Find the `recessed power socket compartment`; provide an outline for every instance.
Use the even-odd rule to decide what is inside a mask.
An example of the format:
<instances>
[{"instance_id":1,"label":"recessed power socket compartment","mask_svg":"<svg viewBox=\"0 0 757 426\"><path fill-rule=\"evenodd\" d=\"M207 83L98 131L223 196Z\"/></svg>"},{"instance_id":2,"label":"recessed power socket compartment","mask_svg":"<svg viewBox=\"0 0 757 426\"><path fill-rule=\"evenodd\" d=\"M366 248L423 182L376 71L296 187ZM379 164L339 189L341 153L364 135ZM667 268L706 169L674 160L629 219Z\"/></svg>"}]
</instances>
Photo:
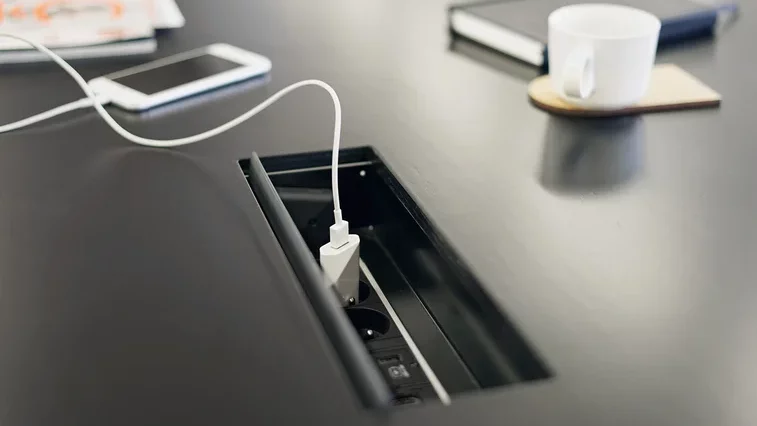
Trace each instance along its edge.
<instances>
[{"instance_id":1,"label":"recessed power socket compartment","mask_svg":"<svg viewBox=\"0 0 757 426\"><path fill-rule=\"evenodd\" d=\"M371 358L374 366L390 390L395 405L415 405L438 399L445 403L462 393L551 378L550 369L509 318L493 301L475 276L371 147L341 150L339 175L342 209L353 233L360 235L361 279L359 301L341 310ZM294 269L317 267L319 247L329 241L329 227L333 222L333 203L331 189L331 151L242 160L239 164ZM298 273L309 298L308 286Z\"/></svg>"}]
</instances>

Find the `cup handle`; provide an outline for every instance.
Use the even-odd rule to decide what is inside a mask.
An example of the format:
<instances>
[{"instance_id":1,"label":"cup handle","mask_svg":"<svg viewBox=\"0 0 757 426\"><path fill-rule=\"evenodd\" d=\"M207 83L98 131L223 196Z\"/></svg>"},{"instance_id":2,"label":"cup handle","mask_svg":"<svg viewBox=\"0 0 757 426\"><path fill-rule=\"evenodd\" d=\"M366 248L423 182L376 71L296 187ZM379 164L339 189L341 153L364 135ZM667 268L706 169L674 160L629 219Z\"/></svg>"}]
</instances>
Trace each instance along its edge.
<instances>
[{"instance_id":1,"label":"cup handle","mask_svg":"<svg viewBox=\"0 0 757 426\"><path fill-rule=\"evenodd\" d=\"M563 80L563 91L566 97L581 100L589 98L594 93L595 85L594 52L591 47L580 47L571 52L568 57L564 66L562 78Z\"/></svg>"}]
</instances>

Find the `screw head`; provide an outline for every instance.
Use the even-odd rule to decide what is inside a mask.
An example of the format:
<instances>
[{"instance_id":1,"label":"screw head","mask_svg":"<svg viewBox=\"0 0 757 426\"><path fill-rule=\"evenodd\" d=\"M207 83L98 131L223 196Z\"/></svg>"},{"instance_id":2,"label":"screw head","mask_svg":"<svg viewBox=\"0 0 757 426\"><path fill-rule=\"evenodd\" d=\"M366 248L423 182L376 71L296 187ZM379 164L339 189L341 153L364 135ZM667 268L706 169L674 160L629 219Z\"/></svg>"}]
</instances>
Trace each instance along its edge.
<instances>
[{"instance_id":1,"label":"screw head","mask_svg":"<svg viewBox=\"0 0 757 426\"><path fill-rule=\"evenodd\" d=\"M378 336L377 335L377 334L374 330L370 329L362 329L361 328L360 333L361 338L365 341L371 340Z\"/></svg>"}]
</instances>

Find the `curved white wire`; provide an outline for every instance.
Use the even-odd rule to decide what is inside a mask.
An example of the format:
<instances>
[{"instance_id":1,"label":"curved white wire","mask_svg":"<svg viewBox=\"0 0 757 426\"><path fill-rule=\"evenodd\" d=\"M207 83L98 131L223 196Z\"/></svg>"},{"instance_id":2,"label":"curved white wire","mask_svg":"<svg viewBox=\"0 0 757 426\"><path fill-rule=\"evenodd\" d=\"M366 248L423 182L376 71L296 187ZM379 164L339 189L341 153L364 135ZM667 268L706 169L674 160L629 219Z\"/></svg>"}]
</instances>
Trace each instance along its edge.
<instances>
[{"instance_id":1,"label":"curved white wire","mask_svg":"<svg viewBox=\"0 0 757 426\"><path fill-rule=\"evenodd\" d=\"M85 98L80 100L63 105L50 110L27 118L10 124L0 126L0 133L4 133L20 129L52 118L75 110L91 107L95 104L90 98Z\"/></svg>"},{"instance_id":2,"label":"curved white wire","mask_svg":"<svg viewBox=\"0 0 757 426\"><path fill-rule=\"evenodd\" d=\"M341 214L338 184L338 159L341 131L341 106L338 96L332 87L323 81L311 79L292 84L279 91L249 111L230 121L217 127L193 136L164 140L145 138L134 134L125 129L113 119L104 107L101 101L81 75L69 64L58 55L43 45L32 40L6 33L0 33L0 38L11 38L25 43L48 56L70 75L85 93L87 98L61 106L51 110L17 122L8 124L0 127L0 133L22 128L67 112L92 105L104 121L117 133L126 139L136 144L152 147L163 148L175 147L199 142L221 134L245 122L283 97L294 90L306 86L319 86L328 92L334 104L334 123L332 161L332 188L335 214L338 218L337 222L341 223Z\"/></svg>"}]
</instances>

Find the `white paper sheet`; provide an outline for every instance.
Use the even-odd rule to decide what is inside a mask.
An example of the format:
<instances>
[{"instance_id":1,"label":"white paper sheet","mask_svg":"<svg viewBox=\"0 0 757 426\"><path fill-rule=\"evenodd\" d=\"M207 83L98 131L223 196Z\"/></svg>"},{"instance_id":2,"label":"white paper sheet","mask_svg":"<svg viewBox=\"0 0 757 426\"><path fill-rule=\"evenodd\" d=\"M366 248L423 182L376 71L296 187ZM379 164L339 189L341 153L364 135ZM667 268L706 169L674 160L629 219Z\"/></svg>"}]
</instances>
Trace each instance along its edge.
<instances>
[{"instance_id":1,"label":"white paper sheet","mask_svg":"<svg viewBox=\"0 0 757 426\"><path fill-rule=\"evenodd\" d=\"M0 0L0 32L18 35L41 43L52 49L103 44L129 40L151 38L154 34L153 21L146 2L142 0L118 0L111 2L78 0L55 2L35 0ZM30 49L25 43L9 39L0 39L0 50Z\"/></svg>"},{"instance_id":2,"label":"white paper sheet","mask_svg":"<svg viewBox=\"0 0 757 426\"><path fill-rule=\"evenodd\" d=\"M151 0L154 2L153 19L153 26L157 29L170 29L183 27L186 21L175 0Z\"/></svg>"}]
</instances>

